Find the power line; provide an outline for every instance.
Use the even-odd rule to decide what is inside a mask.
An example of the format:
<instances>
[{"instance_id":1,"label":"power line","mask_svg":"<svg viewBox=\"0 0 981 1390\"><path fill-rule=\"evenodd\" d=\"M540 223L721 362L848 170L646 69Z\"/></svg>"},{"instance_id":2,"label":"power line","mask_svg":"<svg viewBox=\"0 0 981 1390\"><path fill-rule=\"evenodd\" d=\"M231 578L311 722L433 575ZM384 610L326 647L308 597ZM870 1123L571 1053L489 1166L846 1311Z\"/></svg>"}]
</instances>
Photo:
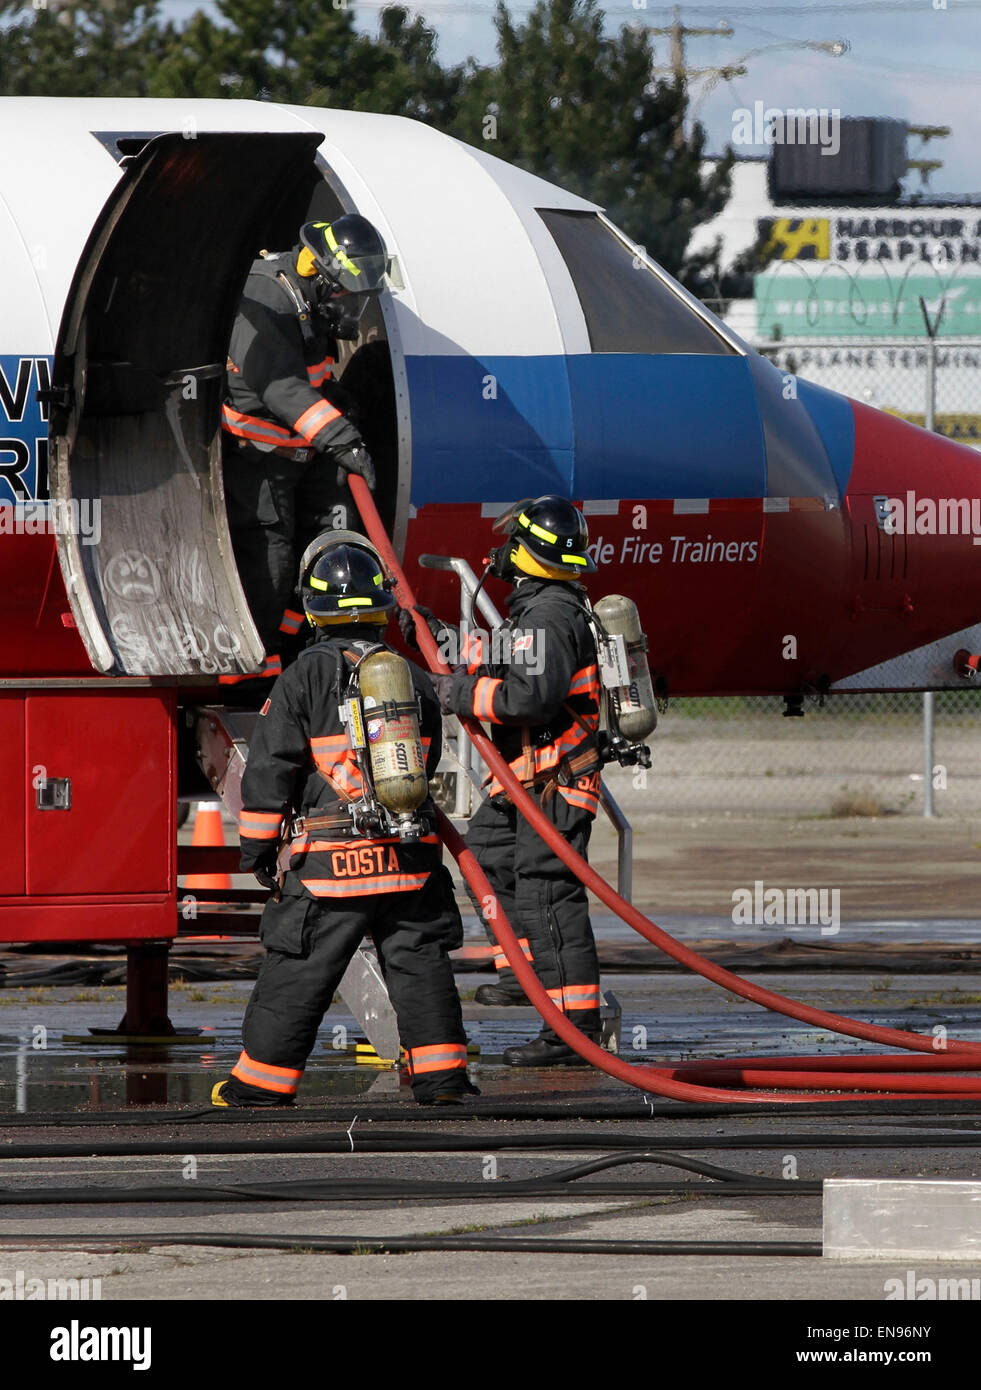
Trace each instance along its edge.
<instances>
[{"instance_id":1,"label":"power line","mask_svg":"<svg viewBox=\"0 0 981 1390\"><path fill-rule=\"evenodd\" d=\"M827 14L843 14L938 13L929 10L924 0L854 0L850 3L819 1L813 4L803 3L769 6L755 2L742 7L738 1L727 5L686 6L687 13L697 16L739 17L746 15L793 17ZM476 14L493 15L497 10L496 0L430 0L422 0L417 4L406 3L402 7L425 18L431 13L445 15ZM630 16L634 22L643 24L648 16L671 16L675 7L670 5L651 6L638 10L631 4L609 0L599 6L607 16ZM981 11L981 0L948 0L943 12L946 16ZM204 9L216 7L217 0L162 0L164 8ZM350 7L355 14L361 10L381 11L400 0L351 0ZM508 10L513 14L530 14L537 6L538 0L506 0Z\"/></svg>"}]
</instances>

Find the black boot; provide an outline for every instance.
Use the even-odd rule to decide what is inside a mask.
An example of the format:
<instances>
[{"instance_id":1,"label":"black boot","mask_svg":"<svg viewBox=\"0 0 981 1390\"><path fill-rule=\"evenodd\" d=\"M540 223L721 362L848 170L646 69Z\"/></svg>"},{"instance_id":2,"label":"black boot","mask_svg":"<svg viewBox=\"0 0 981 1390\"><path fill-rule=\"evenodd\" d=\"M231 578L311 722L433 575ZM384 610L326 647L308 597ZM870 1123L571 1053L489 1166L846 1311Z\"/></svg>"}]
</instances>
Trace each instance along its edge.
<instances>
[{"instance_id":1,"label":"black boot","mask_svg":"<svg viewBox=\"0 0 981 1390\"><path fill-rule=\"evenodd\" d=\"M559 1039L542 1034L526 1044L506 1048L503 1054L504 1064L515 1067L586 1066L591 1065L570 1047ZM592 1039L598 1043L599 1038Z\"/></svg>"},{"instance_id":2,"label":"black boot","mask_svg":"<svg viewBox=\"0 0 981 1390\"><path fill-rule=\"evenodd\" d=\"M562 1041L550 1027L544 1027L538 1037L523 1045L507 1048L502 1056L506 1065L518 1067L591 1066L572 1048ZM599 1009L578 1011L578 1015L569 1018L588 1040L601 1045L602 1027Z\"/></svg>"},{"instance_id":3,"label":"black boot","mask_svg":"<svg viewBox=\"0 0 981 1390\"><path fill-rule=\"evenodd\" d=\"M445 1083L440 1090L425 1092L421 1094L414 1092L417 1103L424 1106L452 1106L461 1105L468 1096L476 1096L481 1094L479 1088L472 1083L468 1076L464 1076L462 1083L455 1081Z\"/></svg>"},{"instance_id":4,"label":"black boot","mask_svg":"<svg viewBox=\"0 0 981 1390\"><path fill-rule=\"evenodd\" d=\"M482 985L475 991L474 1002L483 1005L514 1006L529 1005L530 1002L523 992L514 993L505 989L497 983L492 985Z\"/></svg>"}]
</instances>

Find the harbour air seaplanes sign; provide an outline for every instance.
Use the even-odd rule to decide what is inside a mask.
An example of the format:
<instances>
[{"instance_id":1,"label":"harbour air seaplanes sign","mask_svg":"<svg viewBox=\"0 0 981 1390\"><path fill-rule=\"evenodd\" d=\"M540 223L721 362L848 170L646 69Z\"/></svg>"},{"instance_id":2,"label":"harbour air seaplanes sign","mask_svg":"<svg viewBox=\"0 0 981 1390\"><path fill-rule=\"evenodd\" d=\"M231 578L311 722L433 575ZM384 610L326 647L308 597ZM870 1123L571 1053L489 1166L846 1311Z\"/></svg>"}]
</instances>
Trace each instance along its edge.
<instances>
[{"instance_id":1,"label":"harbour air seaplanes sign","mask_svg":"<svg viewBox=\"0 0 981 1390\"><path fill-rule=\"evenodd\" d=\"M943 308L939 330L942 336L973 336L981 333L981 217L977 208L920 208L899 210L851 210L830 216L788 216L758 220L758 235L770 265L753 280L759 333L762 338L811 335L857 337L924 335L921 297L933 319Z\"/></svg>"}]
</instances>

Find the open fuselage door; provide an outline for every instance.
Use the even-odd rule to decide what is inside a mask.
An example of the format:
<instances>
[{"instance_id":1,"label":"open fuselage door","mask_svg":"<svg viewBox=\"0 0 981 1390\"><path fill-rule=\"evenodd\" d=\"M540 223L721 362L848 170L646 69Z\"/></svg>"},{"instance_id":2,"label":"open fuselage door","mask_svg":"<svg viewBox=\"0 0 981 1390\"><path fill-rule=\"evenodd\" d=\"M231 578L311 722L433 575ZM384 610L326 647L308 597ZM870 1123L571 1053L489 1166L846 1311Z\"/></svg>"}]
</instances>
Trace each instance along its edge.
<instances>
[{"instance_id":1,"label":"open fuselage door","mask_svg":"<svg viewBox=\"0 0 981 1390\"><path fill-rule=\"evenodd\" d=\"M51 495L59 522L59 557L77 627L96 670L113 675L201 678L256 671L265 655L238 579L224 510L219 429L227 346L241 291L271 209L309 175L321 134L305 133L231 133L165 134L152 139L130 160L79 261L60 329L53 372L51 411ZM97 509L83 539L71 521L84 503Z\"/></svg>"}]
</instances>

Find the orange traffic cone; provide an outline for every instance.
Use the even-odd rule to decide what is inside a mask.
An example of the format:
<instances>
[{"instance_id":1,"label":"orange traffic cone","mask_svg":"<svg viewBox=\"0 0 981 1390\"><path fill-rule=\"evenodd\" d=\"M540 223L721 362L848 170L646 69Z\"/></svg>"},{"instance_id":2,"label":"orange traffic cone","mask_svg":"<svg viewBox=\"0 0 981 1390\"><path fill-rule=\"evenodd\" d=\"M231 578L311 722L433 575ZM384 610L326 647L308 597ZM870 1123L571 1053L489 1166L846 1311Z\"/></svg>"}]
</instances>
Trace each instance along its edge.
<instances>
[{"instance_id":1,"label":"orange traffic cone","mask_svg":"<svg viewBox=\"0 0 981 1390\"><path fill-rule=\"evenodd\" d=\"M224 847L225 842L220 809L217 803L203 801L197 803L192 839L192 847ZM227 873L201 873L188 875L184 884L187 889L230 889L232 885L231 875Z\"/></svg>"}]
</instances>

